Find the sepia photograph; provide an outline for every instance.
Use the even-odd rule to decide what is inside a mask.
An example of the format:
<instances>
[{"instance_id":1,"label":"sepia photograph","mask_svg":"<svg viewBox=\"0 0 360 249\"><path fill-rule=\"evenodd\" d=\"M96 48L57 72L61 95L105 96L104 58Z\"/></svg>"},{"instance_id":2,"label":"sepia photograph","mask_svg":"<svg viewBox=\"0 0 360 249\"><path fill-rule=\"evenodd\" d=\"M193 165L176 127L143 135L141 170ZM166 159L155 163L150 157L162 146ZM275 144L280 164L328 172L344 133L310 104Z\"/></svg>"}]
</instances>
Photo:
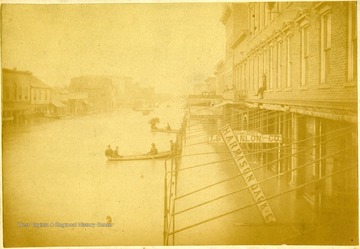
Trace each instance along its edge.
<instances>
[{"instance_id":1,"label":"sepia photograph","mask_svg":"<svg viewBox=\"0 0 360 249\"><path fill-rule=\"evenodd\" d=\"M21 247L49 247L140 246L144 247L183 246L332 246L358 247L359 243L358 120L357 1L261 1L115 2L62 2L14 3L4 1L1 5L2 179L2 246L6 248Z\"/></svg>"}]
</instances>

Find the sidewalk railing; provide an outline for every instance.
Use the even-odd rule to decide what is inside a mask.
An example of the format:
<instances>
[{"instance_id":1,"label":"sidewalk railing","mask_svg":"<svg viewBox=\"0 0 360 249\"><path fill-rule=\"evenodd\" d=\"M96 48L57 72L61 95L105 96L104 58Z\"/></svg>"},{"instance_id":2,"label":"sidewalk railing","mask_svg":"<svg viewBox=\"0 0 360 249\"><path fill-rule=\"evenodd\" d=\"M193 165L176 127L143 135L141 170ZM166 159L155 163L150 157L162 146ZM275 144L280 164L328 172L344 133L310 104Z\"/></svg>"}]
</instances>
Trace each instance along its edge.
<instances>
[{"instance_id":1,"label":"sidewalk railing","mask_svg":"<svg viewBox=\"0 0 360 249\"><path fill-rule=\"evenodd\" d=\"M185 140L185 136L187 121L185 115L181 128L177 134L175 145L170 157L165 160L164 171L164 222L163 241L163 245L175 244L175 233L174 235L175 227L175 202L177 190L177 182L178 170L180 166L183 143Z\"/></svg>"}]
</instances>

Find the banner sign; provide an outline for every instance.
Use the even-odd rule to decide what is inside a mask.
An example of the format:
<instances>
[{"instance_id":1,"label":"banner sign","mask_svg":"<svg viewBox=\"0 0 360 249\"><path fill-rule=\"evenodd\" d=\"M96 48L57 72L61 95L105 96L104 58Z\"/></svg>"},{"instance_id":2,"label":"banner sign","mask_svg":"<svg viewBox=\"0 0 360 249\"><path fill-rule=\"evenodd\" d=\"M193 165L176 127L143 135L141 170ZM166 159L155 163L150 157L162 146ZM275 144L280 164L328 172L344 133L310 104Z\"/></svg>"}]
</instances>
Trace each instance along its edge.
<instances>
[{"instance_id":1,"label":"banner sign","mask_svg":"<svg viewBox=\"0 0 360 249\"><path fill-rule=\"evenodd\" d=\"M227 146L233 157L234 161L243 177L244 180L249 188L255 202L259 202L257 206L265 222L268 223L277 222L277 221L268 202L267 202L263 192L252 170L248 161L245 156L235 135L233 131L229 125L225 125L225 126L219 129L219 131L223 140Z\"/></svg>"}]
</instances>

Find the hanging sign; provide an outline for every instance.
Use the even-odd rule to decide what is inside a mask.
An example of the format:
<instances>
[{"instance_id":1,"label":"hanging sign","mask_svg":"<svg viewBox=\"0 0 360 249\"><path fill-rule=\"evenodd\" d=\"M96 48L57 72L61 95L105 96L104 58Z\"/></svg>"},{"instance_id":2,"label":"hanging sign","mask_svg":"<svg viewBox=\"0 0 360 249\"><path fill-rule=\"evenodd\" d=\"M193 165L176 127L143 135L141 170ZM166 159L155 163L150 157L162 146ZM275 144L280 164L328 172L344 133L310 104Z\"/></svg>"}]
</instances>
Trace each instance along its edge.
<instances>
[{"instance_id":1,"label":"hanging sign","mask_svg":"<svg viewBox=\"0 0 360 249\"><path fill-rule=\"evenodd\" d=\"M268 202L267 202L264 194L251 168L249 163L241 149L241 147L233 131L229 125L225 125L225 126L219 129L219 131L223 140L227 146L233 157L234 161L243 177L244 180L249 188L255 202L258 202L257 206L265 222L268 223L277 222L277 221Z\"/></svg>"}]
</instances>

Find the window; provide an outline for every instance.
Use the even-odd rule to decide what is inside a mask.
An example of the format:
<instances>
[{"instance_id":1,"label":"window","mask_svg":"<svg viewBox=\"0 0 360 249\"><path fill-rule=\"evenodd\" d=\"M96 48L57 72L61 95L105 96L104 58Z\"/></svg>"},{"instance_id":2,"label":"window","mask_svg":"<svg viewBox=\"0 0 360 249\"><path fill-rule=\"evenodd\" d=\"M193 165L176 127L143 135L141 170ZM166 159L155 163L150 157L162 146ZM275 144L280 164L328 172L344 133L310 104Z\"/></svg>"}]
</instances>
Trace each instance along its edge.
<instances>
[{"instance_id":1,"label":"window","mask_svg":"<svg viewBox=\"0 0 360 249\"><path fill-rule=\"evenodd\" d=\"M256 55L255 59L254 68L254 88L252 88L256 90L258 89L258 85L259 77L258 78L259 70L259 55Z\"/></svg>"},{"instance_id":2,"label":"window","mask_svg":"<svg viewBox=\"0 0 360 249\"><path fill-rule=\"evenodd\" d=\"M14 87L13 90L14 88L13 95L13 101L16 101L17 99L17 87L15 81L13 83Z\"/></svg>"},{"instance_id":3,"label":"window","mask_svg":"<svg viewBox=\"0 0 360 249\"><path fill-rule=\"evenodd\" d=\"M264 29L265 25L266 17L266 9L265 4L267 3L262 2L258 4L260 4L260 30Z\"/></svg>"},{"instance_id":4,"label":"window","mask_svg":"<svg viewBox=\"0 0 360 249\"><path fill-rule=\"evenodd\" d=\"M255 33L261 32L259 31L261 30L260 23L260 5L259 3L255 3L255 25L254 29Z\"/></svg>"},{"instance_id":5,"label":"window","mask_svg":"<svg viewBox=\"0 0 360 249\"><path fill-rule=\"evenodd\" d=\"M356 84L357 80L357 29L356 20L357 22L356 2L351 2L349 3L348 16L348 81L353 81L353 84Z\"/></svg>"},{"instance_id":6,"label":"window","mask_svg":"<svg viewBox=\"0 0 360 249\"><path fill-rule=\"evenodd\" d=\"M331 14L329 10L328 12L327 12L321 16L321 84L323 84L328 83L330 75L331 52Z\"/></svg>"},{"instance_id":7,"label":"window","mask_svg":"<svg viewBox=\"0 0 360 249\"><path fill-rule=\"evenodd\" d=\"M243 66L243 78L242 76L243 81L242 86L243 84L243 90L246 90L247 77L246 72L246 63L244 63Z\"/></svg>"},{"instance_id":8,"label":"window","mask_svg":"<svg viewBox=\"0 0 360 249\"><path fill-rule=\"evenodd\" d=\"M254 60L255 59L251 58L250 71L250 85L251 83L250 89L253 90L254 90Z\"/></svg>"},{"instance_id":9,"label":"window","mask_svg":"<svg viewBox=\"0 0 360 249\"><path fill-rule=\"evenodd\" d=\"M259 81L259 87L262 86L262 83L260 83L261 78L262 80L262 76L264 73L264 53L261 53L259 56L259 73L258 77Z\"/></svg>"},{"instance_id":10,"label":"window","mask_svg":"<svg viewBox=\"0 0 360 249\"><path fill-rule=\"evenodd\" d=\"M24 90L20 87L18 87L18 100L22 100L22 90Z\"/></svg>"},{"instance_id":11,"label":"window","mask_svg":"<svg viewBox=\"0 0 360 249\"><path fill-rule=\"evenodd\" d=\"M281 85L282 65L282 43L281 41L277 43L277 74L277 81L276 89L281 89Z\"/></svg>"},{"instance_id":12,"label":"window","mask_svg":"<svg viewBox=\"0 0 360 249\"><path fill-rule=\"evenodd\" d=\"M286 88L291 88L291 36L287 36L286 39L286 58L285 56L286 62Z\"/></svg>"},{"instance_id":13,"label":"window","mask_svg":"<svg viewBox=\"0 0 360 249\"><path fill-rule=\"evenodd\" d=\"M273 80L272 87L275 88L277 87L278 77L278 46L276 43L273 47L273 51L272 55L273 59L272 70Z\"/></svg>"},{"instance_id":14,"label":"window","mask_svg":"<svg viewBox=\"0 0 360 249\"><path fill-rule=\"evenodd\" d=\"M4 99L6 100L10 100L10 87L6 86L4 88Z\"/></svg>"},{"instance_id":15,"label":"window","mask_svg":"<svg viewBox=\"0 0 360 249\"><path fill-rule=\"evenodd\" d=\"M300 86L303 87L307 86L308 82L308 78L309 60L309 41L308 26L305 26L301 28L301 81Z\"/></svg>"},{"instance_id":16,"label":"window","mask_svg":"<svg viewBox=\"0 0 360 249\"><path fill-rule=\"evenodd\" d=\"M269 61L268 56L269 58L269 51L267 48L264 52L263 61L263 72L264 74L268 74Z\"/></svg>"},{"instance_id":17,"label":"window","mask_svg":"<svg viewBox=\"0 0 360 249\"><path fill-rule=\"evenodd\" d=\"M275 15L279 13L279 3L273 2L269 2L267 3L269 12L268 11L269 17L269 21L273 20L275 17Z\"/></svg>"},{"instance_id":18,"label":"window","mask_svg":"<svg viewBox=\"0 0 360 249\"><path fill-rule=\"evenodd\" d=\"M27 100L28 100L29 90L28 86L27 88L26 86L24 89L24 99Z\"/></svg>"},{"instance_id":19,"label":"window","mask_svg":"<svg viewBox=\"0 0 360 249\"><path fill-rule=\"evenodd\" d=\"M250 31L253 36L255 32L255 10L254 5L253 3L249 9L249 15L250 21L249 19Z\"/></svg>"},{"instance_id":20,"label":"window","mask_svg":"<svg viewBox=\"0 0 360 249\"><path fill-rule=\"evenodd\" d=\"M247 59L247 61L246 65L247 65L246 69L247 73L246 72L247 77L246 86L246 90L249 91L250 89L250 59Z\"/></svg>"},{"instance_id":21,"label":"window","mask_svg":"<svg viewBox=\"0 0 360 249\"><path fill-rule=\"evenodd\" d=\"M269 89L273 89L273 57L274 47L270 47L269 52Z\"/></svg>"}]
</instances>

